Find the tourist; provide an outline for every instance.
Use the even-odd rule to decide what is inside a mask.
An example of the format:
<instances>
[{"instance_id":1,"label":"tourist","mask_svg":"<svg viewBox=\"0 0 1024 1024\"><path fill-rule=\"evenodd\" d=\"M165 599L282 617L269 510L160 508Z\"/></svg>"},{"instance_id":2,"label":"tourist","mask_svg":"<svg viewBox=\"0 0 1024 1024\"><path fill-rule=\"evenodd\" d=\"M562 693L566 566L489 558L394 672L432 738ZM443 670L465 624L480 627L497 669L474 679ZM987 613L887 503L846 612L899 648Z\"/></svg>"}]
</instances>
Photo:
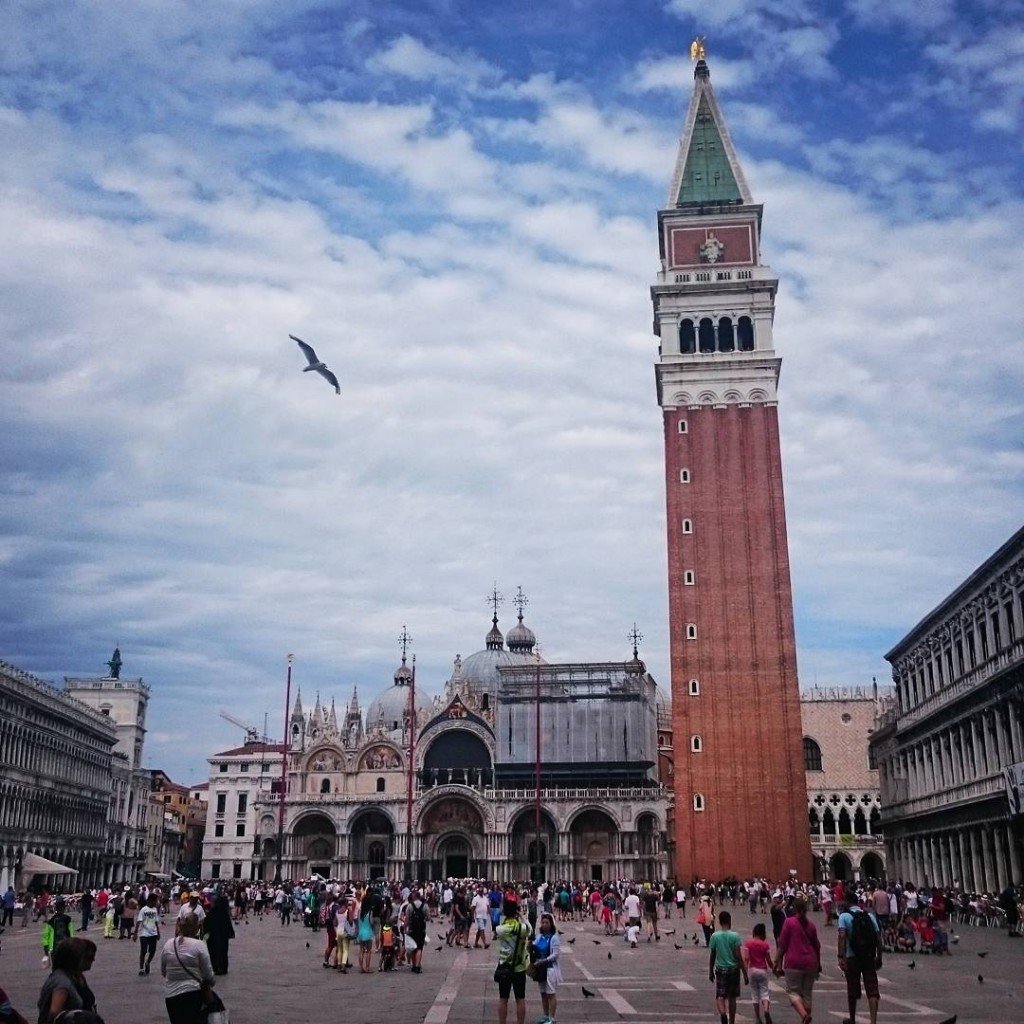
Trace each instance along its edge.
<instances>
[{"instance_id":1,"label":"tourist","mask_svg":"<svg viewBox=\"0 0 1024 1024\"><path fill-rule=\"evenodd\" d=\"M139 975L148 975L155 954L160 933L159 928L160 921L157 907L158 897L154 894L150 894L145 905L138 911L132 941L139 940Z\"/></svg>"},{"instance_id":2,"label":"tourist","mask_svg":"<svg viewBox=\"0 0 1024 1024\"><path fill-rule=\"evenodd\" d=\"M337 916L338 905L332 894L328 894L325 899L324 910L324 921L326 937L326 943L322 966L326 969L330 969L337 964L337 947L338 943Z\"/></svg>"},{"instance_id":3,"label":"tourist","mask_svg":"<svg viewBox=\"0 0 1024 1024\"><path fill-rule=\"evenodd\" d=\"M80 974L80 956L67 940L58 943L52 950L50 957L51 971L42 986L37 1003L39 1014L39 1024L51 1024L58 1016L66 1011L84 1009L85 1005L73 976Z\"/></svg>"},{"instance_id":4,"label":"tourist","mask_svg":"<svg viewBox=\"0 0 1024 1024\"><path fill-rule=\"evenodd\" d=\"M17 895L12 885L7 890L0 899L0 905L2 905L2 919L0 919L0 927L13 926L14 920L14 912L17 901Z\"/></svg>"},{"instance_id":5,"label":"tourist","mask_svg":"<svg viewBox=\"0 0 1024 1024\"><path fill-rule=\"evenodd\" d=\"M360 973L371 973L372 958L375 936L372 915L373 907L368 895L364 895L359 907L357 937L360 949L359 956L359 965Z\"/></svg>"},{"instance_id":6,"label":"tourist","mask_svg":"<svg viewBox=\"0 0 1024 1024\"><path fill-rule=\"evenodd\" d=\"M161 973L165 980L165 1003L170 1024L205 1024L208 1013L204 1003L205 995L214 985L214 974L210 957L206 944L199 939L200 920L191 914L178 919L178 934L166 942L161 954Z\"/></svg>"},{"instance_id":7,"label":"tourist","mask_svg":"<svg viewBox=\"0 0 1024 1024\"><path fill-rule=\"evenodd\" d=\"M499 987L498 1024L507 1024L509 996L514 994L516 1004L516 1024L524 1024L526 1011L525 998L526 969L528 961L529 926L519 919L519 903L513 898L507 896L502 905L502 922L498 925L495 936L499 944L498 964L494 975Z\"/></svg>"},{"instance_id":8,"label":"tourist","mask_svg":"<svg viewBox=\"0 0 1024 1024\"><path fill-rule=\"evenodd\" d=\"M338 955L336 961L336 967L346 973L350 970L350 952L353 945L357 940L358 926L357 904L354 895L349 895L344 902L339 901L337 913L336 931L338 939Z\"/></svg>"},{"instance_id":9,"label":"tourist","mask_svg":"<svg viewBox=\"0 0 1024 1024\"><path fill-rule=\"evenodd\" d=\"M681 917L685 919L686 914L687 892L686 888L679 882L676 887L675 898L676 908Z\"/></svg>"},{"instance_id":10,"label":"tourist","mask_svg":"<svg viewBox=\"0 0 1024 1024\"><path fill-rule=\"evenodd\" d=\"M92 968L97 952L96 944L90 940L76 936L65 941L73 951L77 960L77 969L70 975L82 1001L82 1009L88 1013L96 1014L96 999L85 977L86 973ZM95 1024L103 1024L97 1014Z\"/></svg>"},{"instance_id":11,"label":"tourist","mask_svg":"<svg viewBox=\"0 0 1024 1024\"><path fill-rule=\"evenodd\" d=\"M623 902L623 909L626 917L627 927L631 925L641 926L641 903L640 898L634 889L630 888L628 893Z\"/></svg>"},{"instance_id":12,"label":"tourist","mask_svg":"<svg viewBox=\"0 0 1024 1024\"><path fill-rule=\"evenodd\" d=\"M758 1024L772 1024L770 1009L769 974L774 968L769 944L766 938L766 928L764 923L758 922L752 929L752 937L743 943L741 949L744 963L747 969L753 1007Z\"/></svg>"},{"instance_id":13,"label":"tourist","mask_svg":"<svg viewBox=\"0 0 1024 1024\"><path fill-rule=\"evenodd\" d=\"M710 941L714 928L712 907L710 898L706 895L701 895L700 900L699 907L696 919L697 924L701 927L704 936L706 948L710 945Z\"/></svg>"},{"instance_id":14,"label":"tourist","mask_svg":"<svg viewBox=\"0 0 1024 1024\"><path fill-rule=\"evenodd\" d=\"M821 972L821 949L815 926L807 917L807 902L802 896L793 900L793 915L786 919L776 944L775 975L785 975L786 993L802 1024L810 1024L814 983Z\"/></svg>"},{"instance_id":15,"label":"tourist","mask_svg":"<svg viewBox=\"0 0 1024 1024\"><path fill-rule=\"evenodd\" d=\"M658 926L658 910L659 894L657 890L651 889L645 889L643 895L643 907L648 935L647 940L649 944L653 939L657 941L661 941Z\"/></svg>"},{"instance_id":16,"label":"tourist","mask_svg":"<svg viewBox=\"0 0 1024 1024\"><path fill-rule=\"evenodd\" d=\"M57 944L71 937L76 933L70 916L65 913L65 901L59 897L54 904L54 914L45 922L42 933L42 945L44 954L49 957Z\"/></svg>"},{"instance_id":17,"label":"tourist","mask_svg":"<svg viewBox=\"0 0 1024 1024\"><path fill-rule=\"evenodd\" d=\"M176 918L179 923L187 917L192 916L198 920L200 927L200 931L202 931L206 916L206 912L200 901L200 895L198 891L193 891L188 894L187 900L181 907Z\"/></svg>"},{"instance_id":18,"label":"tourist","mask_svg":"<svg viewBox=\"0 0 1024 1024\"><path fill-rule=\"evenodd\" d=\"M426 934L428 911L427 905L416 888L411 891L405 925L407 935L416 943L416 948L411 955L411 971L415 974L422 974L422 960L426 939Z\"/></svg>"},{"instance_id":19,"label":"tourist","mask_svg":"<svg viewBox=\"0 0 1024 1024\"><path fill-rule=\"evenodd\" d=\"M716 1005L721 1024L735 1024L736 1006L740 990L740 974L745 984L749 984L747 969L742 957L740 936L731 927L731 914L723 909L718 916L720 928L712 936L709 942L709 980L716 984Z\"/></svg>"},{"instance_id":20,"label":"tourist","mask_svg":"<svg viewBox=\"0 0 1024 1024\"><path fill-rule=\"evenodd\" d=\"M1016 892L1012 884L1008 884L1000 894L999 905L1003 911L1008 937L1020 937L1020 914Z\"/></svg>"},{"instance_id":21,"label":"tourist","mask_svg":"<svg viewBox=\"0 0 1024 1024\"><path fill-rule=\"evenodd\" d=\"M220 893L215 899L209 913L206 917L204 927L207 938L209 954L214 974L222 976L228 974L229 942L236 936L231 920L228 899L224 893Z\"/></svg>"},{"instance_id":22,"label":"tourist","mask_svg":"<svg viewBox=\"0 0 1024 1024\"><path fill-rule=\"evenodd\" d=\"M879 991L877 971L882 965L881 942L877 923L871 915L859 905L859 900L854 896L848 911L841 914L838 921L838 964L846 978L849 1024L855 1024L857 1003L861 996L862 982L864 993L867 997L871 1024L877 1024L879 1001Z\"/></svg>"},{"instance_id":23,"label":"tourist","mask_svg":"<svg viewBox=\"0 0 1024 1024\"><path fill-rule=\"evenodd\" d=\"M484 948L488 949L490 944L487 937L490 924L490 901L485 887L481 886L472 900L471 908L476 930L473 944L473 948L478 948L482 943Z\"/></svg>"},{"instance_id":24,"label":"tourist","mask_svg":"<svg viewBox=\"0 0 1024 1024\"><path fill-rule=\"evenodd\" d=\"M557 1000L557 987L563 979L558 963L560 944L553 916L548 914L542 914L540 921L540 930L532 944L534 958L532 962L533 976L538 983L541 997L543 1015L537 1024L556 1024Z\"/></svg>"}]
</instances>

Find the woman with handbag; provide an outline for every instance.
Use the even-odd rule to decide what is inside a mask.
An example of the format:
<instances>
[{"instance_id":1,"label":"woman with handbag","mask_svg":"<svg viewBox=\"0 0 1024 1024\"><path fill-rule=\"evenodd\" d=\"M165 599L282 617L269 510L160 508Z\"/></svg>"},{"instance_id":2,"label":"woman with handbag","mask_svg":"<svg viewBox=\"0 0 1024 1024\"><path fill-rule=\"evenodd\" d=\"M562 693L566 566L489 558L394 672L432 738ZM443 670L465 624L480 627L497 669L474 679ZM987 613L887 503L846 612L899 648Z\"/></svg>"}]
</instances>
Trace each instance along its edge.
<instances>
[{"instance_id":1,"label":"woman with handbag","mask_svg":"<svg viewBox=\"0 0 1024 1024\"><path fill-rule=\"evenodd\" d=\"M197 938L200 926L198 918L190 914L179 920L179 935L169 940L163 948L161 956L161 973L165 980L165 1000L170 1024L206 1024L209 1004L215 997L213 993L214 972L206 944Z\"/></svg>"},{"instance_id":2,"label":"woman with handbag","mask_svg":"<svg viewBox=\"0 0 1024 1024\"><path fill-rule=\"evenodd\" d=\"M557 987L563 979L558 963L560 944L553 916L549 914L543 914L540 921L539 934L532 943L533 959L528 971L539 986L542 1004L543 1016L538 1024L556 1024L557 998Z\"/></svg>"}]
</instances>

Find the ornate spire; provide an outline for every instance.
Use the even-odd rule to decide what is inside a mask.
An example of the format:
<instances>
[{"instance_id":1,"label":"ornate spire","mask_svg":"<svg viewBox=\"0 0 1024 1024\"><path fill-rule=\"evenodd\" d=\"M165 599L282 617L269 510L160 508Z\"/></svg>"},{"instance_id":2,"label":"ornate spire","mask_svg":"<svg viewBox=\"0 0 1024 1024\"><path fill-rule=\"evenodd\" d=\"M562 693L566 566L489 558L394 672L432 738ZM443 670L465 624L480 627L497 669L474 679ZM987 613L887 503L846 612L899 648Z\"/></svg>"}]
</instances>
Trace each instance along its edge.
<instances>
[{"instance_id":1,"label":"ornate spire","mask_svg":"<svg viewBox=\"0 0 1024 1024\"><path fill-rule=\"evenodd\" d=\"M504 650L504 638L498 627L498 606L504 602L504 598L498 591L495 583L490 594L487 599L487 603L493 607L492 627L484 639L487 650Z\"/></svg>"},{"instance_id":2,"label":"ornate spire","mask_svg":"<svg viewBox=\"0 0 1024 1024\"><path fill-rule=\"evenodd\" d=\"M358 713L360 709L359 704L357 688L357 685L354 684L351 698L348 705L348 709L350 713Z\"/></svg>"},{"instance_id":3,"label":"ornate spire","mask_svg":"<svg viewBox=\"0 0 1024 1024\"><path fill-rule=\"evenodd\" d=\"M398 639L402 651L401 660L401 664L394 674L394 682L396 686L408 685L412 678L413 674L411 669L407 665L407 654L408 648L412 641L405 625L403 624L402 631Z\"/></svg>"},{"instance_id":4,"label":"ornate spire","mask_svg":"<svg viewBox=\"0 0 1024 1024\"><path fill-rule=\"evenodd\" d=\"M628 667L629 671L640 673L645 670L645 665L639 657L638 650L639 644L643 639L643 635L639 630L635 621L632 627L626 637L631 640L633 657L631 662Z\"/></svg>"},{"instance_id":5,"label":"ornate spire","mask_svg":"<svg viewBox=\"0 0 1024 1024\"><path fill-rule=\"evenodd\" d=\"M536 641L536 636L523 622L524 609L530 603L524 594L521 586L519 586L513 602L518 612L518 618L517 625L510 629L506 637L507 646L510 651L517 653L528 653L532 651Z\"/></svg>"},{"instance_id":6,"label":"ornate spire","mask_svg":"<svg viewBox=\"0 0 1024 1024\"><path fill-rule=\"evenodd\" d=\"M292 712L292 719L302 719L303 715L303 711L301 699L301 688L297 689L297 690Z\"/></svg>"},{"instance_id":7,"label":"ornate spire","mask_svg":"<svg viewBox=\"0 0 1024 1024\"><path fill-rule=\"evenodd\" d=\"M338 724L335 706L335 702L333 696L332 697L330 711L328 717L328 727L331 732L336 734L338 729Z\"/></svg>"}]
</instances>

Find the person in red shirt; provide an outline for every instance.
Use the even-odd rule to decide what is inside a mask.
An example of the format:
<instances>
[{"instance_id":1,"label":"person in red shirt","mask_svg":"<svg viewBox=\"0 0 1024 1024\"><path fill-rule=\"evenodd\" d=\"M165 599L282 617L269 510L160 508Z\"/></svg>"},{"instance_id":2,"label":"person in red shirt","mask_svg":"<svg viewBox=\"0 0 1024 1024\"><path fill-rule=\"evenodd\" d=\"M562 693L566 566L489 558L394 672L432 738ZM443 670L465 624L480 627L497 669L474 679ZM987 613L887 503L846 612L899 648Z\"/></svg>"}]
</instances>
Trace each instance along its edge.
<instances>
[{"instance_id":1,"label":"person in red shirt","mask_svg":"<svg viewBox=\"0 0 1024 1024\"><path fill-rule=\"evenodd\" d=\"M766 925L760 922L753 926L753 936L742 944L741 951L743 961L747 968L753 1006L758 1024L772 1024L770 1009L769 972L774 970L770 944L766 939Z\"/></svg>"}]
</instances>

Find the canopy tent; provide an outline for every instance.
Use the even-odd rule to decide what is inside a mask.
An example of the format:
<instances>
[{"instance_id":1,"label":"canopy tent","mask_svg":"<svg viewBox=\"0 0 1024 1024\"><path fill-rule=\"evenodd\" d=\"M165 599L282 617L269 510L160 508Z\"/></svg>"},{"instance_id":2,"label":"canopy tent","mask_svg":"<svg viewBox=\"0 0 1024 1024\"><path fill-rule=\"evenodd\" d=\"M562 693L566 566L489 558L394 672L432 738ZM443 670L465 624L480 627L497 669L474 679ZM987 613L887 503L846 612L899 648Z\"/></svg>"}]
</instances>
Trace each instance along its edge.
<instances>
[{"instance_id":1,"label":"canopy tent","mask_svg":"<svg viewBox=\"0 0 1024 1024\"><path fill-rule=\"evenodd\" d=\"M57 875L76 875L78 871L42 857L33 853L26 853L23 858L21 868L22 873L26 875L40 874Z\"/></svg>"},{"instance_id":2,"label":"canopy tent","mask_svg":"<svg viewBox=\"0 0 1024 1024\"><path fill-rule=\"evenodd\" d=\"M161 881L166 880L170 880L171 876L167 873L153 872L146 872L146 877L154 879Z\"/></svg>"}]
</instances>

